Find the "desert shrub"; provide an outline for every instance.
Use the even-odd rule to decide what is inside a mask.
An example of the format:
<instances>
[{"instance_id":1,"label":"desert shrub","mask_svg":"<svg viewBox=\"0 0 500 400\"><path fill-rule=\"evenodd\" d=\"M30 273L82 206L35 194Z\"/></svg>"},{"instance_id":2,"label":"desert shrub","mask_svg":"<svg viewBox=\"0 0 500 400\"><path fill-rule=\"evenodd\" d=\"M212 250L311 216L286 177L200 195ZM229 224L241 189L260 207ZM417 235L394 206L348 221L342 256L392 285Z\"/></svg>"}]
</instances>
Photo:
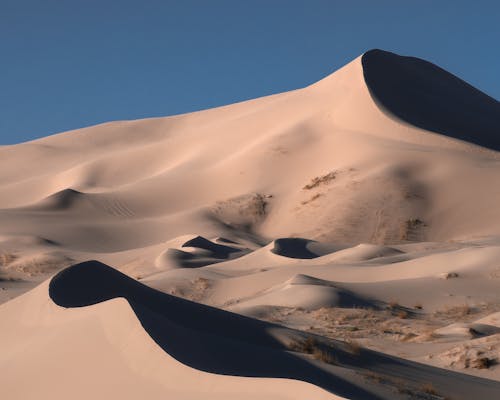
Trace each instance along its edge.
<instances>
[{"instance_id":1,"label":"desert shrub","mask_svg":"<svg viewBox=\"0 0 500 400\"><path fill-rule=\"evenodd\" d=\"M325 184L335 179L336 177L336 173L337 172L333 171L325 175L313 178L310 183L304 186L303 189L306 190L310 190L322 184Z\"/></svg>"},{"instance_id":2,"label":"desert shrub","mask_svg":"<svg viewBox=\"0 0 500 400\"><path fill-rule=\"evenodd\" d=\"M482 369L489 369L491 366L496 364L496 361L497 360L486 357L481 357L474 361L472 365L473 368Z\"/></svg>"},{"instance_id":3,"label":"desert shrub","mask_svg":"<svg viewBox=\"0 0 500 400\"><path fill-rule=\"evenodd\" d=\"M0 254L0 266L7 266L13 262L17 257L16 255L11 253L5 252L4 252Z\"/></svg>"},{"instance_id":4,"label":"desert shrub","mask_svg":"<svg viewBox=\"0 0 500 400\"><path fill-rule=\"evenodd\" d=\"M288 347L290 350L302 353L311 354L314 359L327 363L332 364L336 361L335 360L330 348L329 347L319 343L312 337L308 337L307 339L298 341L294 341L289 344Z\"/></svg>"}]
</instances>

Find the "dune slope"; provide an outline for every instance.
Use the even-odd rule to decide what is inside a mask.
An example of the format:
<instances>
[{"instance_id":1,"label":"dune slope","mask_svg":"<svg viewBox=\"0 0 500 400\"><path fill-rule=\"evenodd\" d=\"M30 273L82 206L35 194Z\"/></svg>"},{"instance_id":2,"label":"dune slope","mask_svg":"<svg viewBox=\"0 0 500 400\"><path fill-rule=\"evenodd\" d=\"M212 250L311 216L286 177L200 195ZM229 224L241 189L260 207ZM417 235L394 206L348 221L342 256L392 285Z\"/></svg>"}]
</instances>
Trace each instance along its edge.
<instances>
[{"instance_id":1,"label":"dune slope","mask_svg":"<svg viewBox=\"0 0 500 400\"><path fill-rule=\"evenodd\" d=\"M11 398L182 398L365 399L448 398L497 398L500 392L500 335L493 322L500 309L499 281L500 231L500 115L498 102L438 67L423 60L373 49L309 87L214 109L170 117L108 123L59 134L26 143L0 147L0 304L0 368L3 388Z\"/></svg>"}]
</instances>

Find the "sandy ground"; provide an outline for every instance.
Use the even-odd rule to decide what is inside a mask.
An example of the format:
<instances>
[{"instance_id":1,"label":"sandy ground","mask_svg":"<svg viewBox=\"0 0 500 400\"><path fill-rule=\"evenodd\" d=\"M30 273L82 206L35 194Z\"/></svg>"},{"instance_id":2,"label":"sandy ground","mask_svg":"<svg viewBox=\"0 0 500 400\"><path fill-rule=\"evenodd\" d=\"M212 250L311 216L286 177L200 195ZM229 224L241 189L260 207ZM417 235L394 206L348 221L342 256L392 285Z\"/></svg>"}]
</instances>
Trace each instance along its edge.
<instances>
[{"instance_id":1,"label":"sandy ground","mask_svg":"<svg viewBox=\"0 0 500 400\"><path fill-rule=\"evenodd\" d=\"M2 386L10 399L81 398L191 398L356 399L445 399L495 398L500 396L500 212L499 103L442 70L423 61L376 51L365 54L331 75L306 88L210 110L165 118L114 122L55 135L35 141L0 148L0 299L0 371Z\"/></svg>"}]
</instances>

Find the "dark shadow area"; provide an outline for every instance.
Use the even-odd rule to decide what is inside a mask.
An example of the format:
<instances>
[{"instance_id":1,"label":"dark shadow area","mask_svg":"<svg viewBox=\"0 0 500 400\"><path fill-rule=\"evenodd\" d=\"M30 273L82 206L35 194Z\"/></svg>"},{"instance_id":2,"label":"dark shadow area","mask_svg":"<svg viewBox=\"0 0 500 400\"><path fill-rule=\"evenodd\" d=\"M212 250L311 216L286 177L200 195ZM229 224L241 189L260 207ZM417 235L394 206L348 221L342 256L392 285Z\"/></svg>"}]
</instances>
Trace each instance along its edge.
<instances>
[{"instance_id":1,"label":"dark shadow area","mask_svg":"<svg viewBox=\"0 0 500 400\"><path fill-rule=\"evenodd\" d=\"M365 383L361 377L358 386L335 374L337 366L363 371L370 370L404 378L416 383L431 382L441 389L451 385L450 391L454 399L466 399L461 393L475 393L480 398L493 398L500 392L500 383L472 377L419 364L363 349L355 354L339 342L318 337L319 342L333 349L336 366L310 361L296 353L291 352L277 337L293 339L300 332L183 299L160 292L144 285L108 266L97 261L88 261L68 268L56 274L49 284L49 295L54 302L63 307L83 307L118 297L123 297L129 302L138 319L151 338L166 352L180 362L197 369L213 373L236 376L288 378L306 381L338 395L357 400L383 398L368 389L375 386Z\"/></svg>"},{"instance_id":2,"label":"dark shadow area","mask_svg":"<svg viewBox=\"0 0 500 400\"><path fill-rule=\"evenodd\" d=\"M145 330L162 349L179 361L194 368L213 373L236 376L290 378L312 383L338 395L347 396L351 399L380 399L380 397L324 370L286 350L285 346L272 335L271 331L283 329L282 327L186 300L154 290L97 261L88 261L68 268L58 273L50 282L49 295L56 304L65 307L83 307L118 297L127 299Z\"/></svg>"},{"instance_id":3,"label":"dark shadow area","mask_svg":"<svg viewBox=\"0 0 500 400\"><path fill-rule=\"evenodd\" d=\"M275 254L290 258L305 259L312 259L337 251L345 247L329 243L322 243L312 240L301 238L279 238L274 241L274 246L271 251Z\"/></svg>"},{"instance_id":4,"label":"dark shadow area","mask_svg":"<svg viewBox=\"0 0 500 400\"><path fill-rule=\"evenodd\" d=\"M364 78L372 96L389 112L408 123L420 128L479 145L500 152L500 102L478 90L464 81L435 65L419 58L402 56L376 49L366 52L362 57L362 62Z\"/></svg>"},{"instance_id":5,"label":"dark shadow area","mask_svg":"<svg viewBox=\"0 0 500 400\"><path fill-rule=\"evenodd\" d=\"M197 268L237 258L250 253L249 249L233 247L216 243L200 236L198 236L182 244L182 248L192 248L192 251L185 251L180 249L170 248L164 252L164 257L170 260L173 264L183 268Z\"/></svg>"},{"instance_id":6,"label":"dark shadow area","mask_svg":"<svg viewBox=\"0 0 500 400\"><path fill-rule=\"evenodd\" d=\"M184 243L181 247L192 247L205 250L209 252L212 257L221 259L225 259L230 257L234 253L245 253L242 249L220 244L215 243L201 236L198 236Z\"/></svg>"}]
</instances>

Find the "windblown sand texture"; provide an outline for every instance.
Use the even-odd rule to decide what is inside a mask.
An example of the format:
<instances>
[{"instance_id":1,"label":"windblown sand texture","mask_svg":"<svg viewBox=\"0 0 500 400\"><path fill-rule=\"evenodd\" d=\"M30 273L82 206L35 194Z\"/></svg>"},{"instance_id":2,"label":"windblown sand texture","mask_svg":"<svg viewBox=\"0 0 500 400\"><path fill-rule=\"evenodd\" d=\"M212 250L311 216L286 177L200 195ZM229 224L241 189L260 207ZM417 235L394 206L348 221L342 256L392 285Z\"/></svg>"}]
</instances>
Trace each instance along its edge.
<instances>
[{"instance_id":1,"label":"windblown sand texture","mask_svg":"<svg viewBox=\"0 0 500 400\"><path fill-rule=\"evenodd\" d=\"M500 202L500 103L429 62L373 49L322 80L305 88L214 109L164 118L114 122L67 132L17 145L0 147L0 364L0 388L6 399L322 399L500 399Z\"/></svg>"}]
</instances>

